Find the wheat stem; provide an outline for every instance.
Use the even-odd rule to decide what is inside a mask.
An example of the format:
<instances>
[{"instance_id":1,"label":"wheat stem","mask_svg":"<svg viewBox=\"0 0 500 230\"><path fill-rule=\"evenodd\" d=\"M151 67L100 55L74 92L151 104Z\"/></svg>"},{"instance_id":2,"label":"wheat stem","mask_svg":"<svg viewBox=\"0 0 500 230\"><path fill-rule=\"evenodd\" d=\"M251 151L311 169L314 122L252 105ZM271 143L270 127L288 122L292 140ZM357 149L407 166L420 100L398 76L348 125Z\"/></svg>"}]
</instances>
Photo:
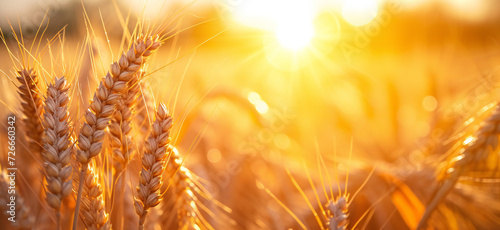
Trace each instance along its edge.
<instances>
[{"instance_id":1,"label":"wheat stem","mask_svg":"<svg viewBox=\"0 0 500 230\"><path fill-rule=\"evenodd\" d=\"M80 208L81 202L80 202L81 200L83 187L83 183L80 182L79 185L75 208L75 212L74 213L72 230L76 230L78 222L77 223ZM84 178L85 174L86 171L83 170L83 168L80 172L80 177L78 178ZM81 182L81 179L80 180Z\"/></svg>"}]
</instances>

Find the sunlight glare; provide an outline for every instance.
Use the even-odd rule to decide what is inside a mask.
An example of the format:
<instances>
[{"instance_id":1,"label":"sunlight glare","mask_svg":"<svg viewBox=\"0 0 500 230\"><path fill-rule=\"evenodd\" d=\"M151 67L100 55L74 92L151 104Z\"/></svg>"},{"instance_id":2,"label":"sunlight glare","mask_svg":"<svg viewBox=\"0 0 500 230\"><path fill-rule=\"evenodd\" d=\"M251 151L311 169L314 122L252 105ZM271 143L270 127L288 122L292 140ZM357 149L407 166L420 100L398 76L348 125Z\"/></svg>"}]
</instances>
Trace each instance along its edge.
<instances>
[{"instance_id":1,"label":"sunlight glare","mask_svg":"<svg viewBox=\"0 0 500 230\"><path fill-rule=\"evenodd\" d=\"M305 0L288 1L280 0L267 1L259 0L245 1L239 6L235 12L235 16L236 20L243 24L273 32L280 45L290 50L298 50L307 46L313 38L314 34L314 28L313 23L315 15L313 2Z\"/></svg>"},{"instance_id":2,"label":"sunlight glare","mask_svg":"<svg viewBox=\"0 0 500 230\"><path fill-rule=\"evenodd\" d=\"M288 22L288 24L280 26L279 25L275 32L277 38L281 45L290 50L299 50L309 45L314 36L314 29L312 23L304 22L296 19L295 18L296 22Z\"/></svg>"},{"instance_id":3,"label":"sunlight glare","mask_svg":"<svg viewBox=\"0 0 500 230\"><path fill-rule=\"evenodd\" d=\"M365 25L369 23L376 17L378 11L377 0L346 0L342 7L342 15L346 21L352 25L357 26L361 26Z\"/></svg>"},{"instance_id":4,"label":"sunlight glare","mask_svg":"<svg viewBox=\"0 0 500 230\"><path fill-rule=\"evenodd\" d=\"M277 26L274 32L278 40L283 47L294 51L299 50L309 45L314 36L314 24L313 26L314 16L313 7L310 1L291 1L287 3L286 10L275 11L276 16Z\"/></svg>"}]
</instances>

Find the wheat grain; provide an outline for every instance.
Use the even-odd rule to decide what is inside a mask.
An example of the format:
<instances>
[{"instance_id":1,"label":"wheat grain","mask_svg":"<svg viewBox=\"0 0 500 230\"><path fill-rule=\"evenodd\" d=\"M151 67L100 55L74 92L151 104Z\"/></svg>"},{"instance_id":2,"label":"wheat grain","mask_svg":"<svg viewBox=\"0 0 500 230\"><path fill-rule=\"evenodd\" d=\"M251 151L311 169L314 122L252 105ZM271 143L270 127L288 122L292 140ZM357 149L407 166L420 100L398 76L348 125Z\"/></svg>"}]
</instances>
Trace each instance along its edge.
<instances>
[{"instance_id":1,"label":"wheat grain","mask_svg":"<svg viewBox=\"0 0 500 230\"><path fill-rule=\"evenodd\" d=\"M34 154L40 154L43 149L41 144L42 142L43 128L41 122L39 118L43 111L42 104L42 100L37 90L38 84L38 77L33 69L28 70L26 69L22 69L18 71L17 81L18 80L20 84L18 88L18 91L22 101L21 104L24 117L23 120L26 136L28 137L30 149L36 153Z\"/></svg>"},{"instance_id":2,"label":"wheat grain","mask_svg":"<svg viewBox=\"0 0 500 230\"><path fill-rule=\"evenodd\" d=\"M67 180L71 177L72 168L69 164L73 150L68 119L68 110L69 96L66 94L69 88L64 77L54 79L56 83L48 85L47 96L45 102L45 112L43 118L45 131L43 140L44 144L44 166L46 174L47 185L46 198L47 202L56 212L58 230L60 223L60 212L62 200L72 192L72 182Z\"/></svg>"},{"instance_id":3,"label":"wheat grain","mask_svg":"<svg viewBox=\"0 0 500 230\"><path fill-rule=\"evenodd\" d=\"M151 133L145 144L145 151L142 157L142 169L140 173L139 186L135 189L137 190L134 205L136 212L139 216L139 229L144 229L144 224L149 208L154 207L160 202L160 189L162 185L162 175L165 168L166 159L173 149L170 144L170 130L172 126L172 119L164 105L160 104L157 109L156 115L156 119L152 125L151 129Z\"/></svg>"}]
</instances>

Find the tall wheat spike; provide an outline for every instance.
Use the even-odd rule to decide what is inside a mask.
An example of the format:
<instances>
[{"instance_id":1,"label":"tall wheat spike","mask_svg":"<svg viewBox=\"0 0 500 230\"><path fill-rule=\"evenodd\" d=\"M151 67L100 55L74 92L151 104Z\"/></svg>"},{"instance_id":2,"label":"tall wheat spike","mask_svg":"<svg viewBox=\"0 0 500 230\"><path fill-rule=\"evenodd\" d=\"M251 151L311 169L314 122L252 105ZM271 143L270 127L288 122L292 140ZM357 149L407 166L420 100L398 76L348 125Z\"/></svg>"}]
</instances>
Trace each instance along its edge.
<instances>
[{"instance_id":1,"label":"tall wheat spike","mask_svg":"<svg viewBox=\"0 0 500 230\"><path fill-rule=\"evenodd\" d=\"M156 119L152 125L151 129L151 133L145 144L145 151L142 157L142 169L140 173L139 183L136 194L134 205L136 212L139 216L139 229L144 229L146 216L150 208L158 205L161 199L160 194L160 189L163 183L162 180L162 176L165 166L167 157L171 154L172 150L170 134L170 130L173 123L172 118L164 105L160 103L157 109L156 115Z\"/></svg>"},{"instance_id":2,"label":"tall wheat spike","mask_svg":"<svg viewBox=\"0 0 500 230\"><path fill-rule=\"evenodd\" d=\"M57 219L57 229L60 229L60 214L61 204L64 198L70 194L72 190L72 182L67 180L71 177L72 168L69 164L71 159L71 155L73 151L72 142L70 134L70 127L68 119L69 114L68 109L69 97L67 93L69 88L64 77L54 79L56 83L48 85L47 96L45 103L45 112L43 118L45 131L43 140L44 146L44 166L46 174L47 187L46 194L47 204L55 210Z\"/></svg>"},{"instance_id":3,"label":"tall wheat spike","mask_svg":"<svg viewBox=\"0 0 500 230\"><path fill-rule=\"evenodd\" d=\"M126 90L121 98L118 102L117 110L112 119L109 128L112 140L111 143L113 151L113 166L115 170L115 174L121 173L129 162L133 148L133 143L131 134L132 128L132 116L135 111L134 107L136 103L140 88L139 89L138 79L142 78L145 72L140 72L137 76L131 79Z\"/></svg>"},{"instance_id":4,"label":"tall wheat spike","mask_svg":"<svg viewBox=\"0 0 500 230\"><path fill-rule=\"evenodd\" d=\"M43 128L40 120L40 116L43 112L43 107L42 98L39 94L37 89L38 85L38 77L33 69L22 69L18 71L17 81L18 80L20 84L18 88L21 99L22 111L24 116L23 121L25 132L28 138L30 150L36 154L40 154L43 149L41 144L42 142Z\"/></svg>"},{"instance_id":5,"label":"tall wheat spike","mask_svg":"<svg viewBox=\"0 0 500 230\"><path fill-rule=\"evenodd\" d=\"M125 175L121 175L128 164L134 149L132 133L132 116L135 112L135 106L140 89L139 87L138 80L144 76L144 72L140 71L129 83L127 88L118 104L118 108L113 117L110 124L109 129L111 140L114 173L113 174L113 184L115 185L113 188L113 210L111 218L113 226L118 229L121 229L122 225L124 203L124 193L126 188L125 183Z\"/></svg>"},{"instance_id":6,"label":"tall wheat spike","mask_svg":"<svg viewBox=\"0 0 500 230\"><path fill-rule=\"evenodd\" d=\"M101 81L90 105L90 109L85 112L85 122L82 127L78 140L78 147L76 160L81 164L81 178L85 175L89 163L91 159L99 154L103 146L103 140L105 132L104 129L108 127L110 119L116 110L116 107L123 93L127 88L128 83L141 68L146 60L152 53L158 49L161 44L158 40L158 36L140 37L135 40L126 53L122 54L118 62L112 64L108 73ZM73 230L76 230L80 200L83 183L80 181L74 219Z\"/></svg>"},{"instance_id":7,"label":"tall wheat spike","mask_svg":"<svg viewBox=\"0 0 500 230\"><path fill-rule=\"evenodd\" d=\"M478 163L486 161L490 153L495 151L498 149L498 145L500 132L500 104L498 104L492 113L483 123L474 135L474 140L467 143L461 148L459 156L453 159L453 167L447 169L447 177L441 181L441 186L437 188L422 217L416 229L423 229L426 227L428 220L434 211L446 196L451 192L458 180L466 171L471 169Z\"/></svg>"}]
</instances>

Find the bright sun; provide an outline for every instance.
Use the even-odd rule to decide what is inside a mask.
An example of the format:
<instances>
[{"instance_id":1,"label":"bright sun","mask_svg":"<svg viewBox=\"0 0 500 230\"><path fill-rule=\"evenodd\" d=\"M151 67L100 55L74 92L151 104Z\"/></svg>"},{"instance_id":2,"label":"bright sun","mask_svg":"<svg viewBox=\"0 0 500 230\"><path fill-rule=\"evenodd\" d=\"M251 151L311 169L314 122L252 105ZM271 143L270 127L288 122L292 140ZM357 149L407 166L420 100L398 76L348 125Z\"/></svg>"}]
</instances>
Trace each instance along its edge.
<instances>
[{"instance_id":1,"label":"bright sun","mask_svg":"<svg viewBox=\"0 0 500 230\"><path fill-rule=\"evenodd\" d=\"M236 11L236 19L245 24L273 32L277 40L283 48L294 51L301 50L309 45L314 36L314 32L313 21L315 16L314 7L311 1L307 0L297 0L293 1L277 0L272 1L262 0L243 1Z\"/></svg>"},{"instance_id":2,"label":"bright sun","mask_svg":"<svg viewBox=\"0 0 500 230\"><path fill-rule=\"evenodd\" d=\"M314 29L312 23L305 23L297 20L297 22L289 22L285 25L278 26L275 31L276 38L282 46L290 50L296 51L307 47L310 43L314 36Z\"/></svg>"}]
</instances>

